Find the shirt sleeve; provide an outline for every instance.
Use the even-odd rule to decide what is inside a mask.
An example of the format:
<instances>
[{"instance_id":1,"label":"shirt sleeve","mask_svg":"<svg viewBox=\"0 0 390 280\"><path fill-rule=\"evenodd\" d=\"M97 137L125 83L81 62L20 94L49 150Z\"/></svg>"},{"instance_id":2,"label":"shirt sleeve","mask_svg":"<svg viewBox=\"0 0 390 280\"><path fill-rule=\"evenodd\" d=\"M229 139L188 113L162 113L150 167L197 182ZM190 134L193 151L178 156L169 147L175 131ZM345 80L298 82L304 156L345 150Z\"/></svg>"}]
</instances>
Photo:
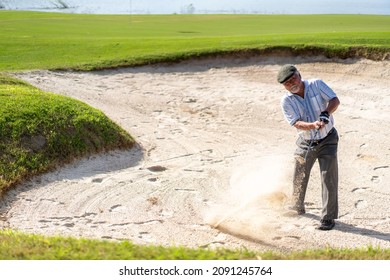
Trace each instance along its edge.
<instances>
[{"instance_id":1,"label":"shirt sleeve","mask_svg":"<svg viewBox=\"0 0 390 280\"><path fill-rule=\"evenodd\" d=\"M337 97L336 93L324 82L321 80L317 80L317 83L318 87L320 90L321 97L325 100L328 101L336 97Z\"/></svg>"}]
</instances>

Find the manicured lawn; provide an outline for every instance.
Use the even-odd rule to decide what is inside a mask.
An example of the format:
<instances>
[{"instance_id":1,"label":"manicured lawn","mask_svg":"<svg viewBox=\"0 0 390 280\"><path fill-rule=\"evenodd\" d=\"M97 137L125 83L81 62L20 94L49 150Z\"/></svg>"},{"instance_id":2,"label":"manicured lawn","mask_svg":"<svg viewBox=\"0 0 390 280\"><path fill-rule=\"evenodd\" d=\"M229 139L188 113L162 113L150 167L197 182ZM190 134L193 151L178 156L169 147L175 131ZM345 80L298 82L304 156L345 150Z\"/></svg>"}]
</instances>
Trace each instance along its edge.
<instances>
[{"instance_id":1,"label":"manicured lawn","mask_svg":"<svg viewBox=\"0 0 390 280\"><path fill-rule=\"evenodd\" d=\"M93 15L7 11L0 11L0 71L10 71L28 69L54 69L75 68L84 70L152 63L158 61L175 61L196 56L242 50L259 50L278 47L289 47L294 49L317 48L319 52L329 55L339 54L344 55L351 48L369 48L366 55L390 50L390 16L362 15Z\"/></svg>"}]
</instances>

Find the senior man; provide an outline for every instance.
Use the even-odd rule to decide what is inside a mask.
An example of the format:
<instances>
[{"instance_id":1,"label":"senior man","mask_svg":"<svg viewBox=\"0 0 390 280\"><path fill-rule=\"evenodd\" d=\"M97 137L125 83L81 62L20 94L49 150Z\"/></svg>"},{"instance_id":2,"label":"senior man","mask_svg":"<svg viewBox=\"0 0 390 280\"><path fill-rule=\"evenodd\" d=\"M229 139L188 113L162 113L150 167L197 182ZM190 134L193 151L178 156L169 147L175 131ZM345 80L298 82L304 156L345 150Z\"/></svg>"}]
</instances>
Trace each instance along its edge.
<instances>
[{"instance_id":1,"label":"senior man","mask_svg":"<svg viewBox=\"0 0 390 280\"><path fill-rule=\"evenodd\" d=\"M299 216L306 213L304 201L311 170L316 160L318 159L320 170L322 193L322 208L320 224L316 229L323 230L331 230L335 225L335 221L338 217L338 169L337 152L339 136L334 126L334 121L333 114L339 106L340 102L334 91L324 82L318 79L303 80L301 74L294 65L289 64L281 67L277 75L277 81L282 84L287 91L283 96L281 100L281 105L284 116L287 122L298 130L298 138L296 142L297 148L295 152L295 163L293 179L293 190L291 203L289 210L295 211Z\"/></svg>"}]
</instances>

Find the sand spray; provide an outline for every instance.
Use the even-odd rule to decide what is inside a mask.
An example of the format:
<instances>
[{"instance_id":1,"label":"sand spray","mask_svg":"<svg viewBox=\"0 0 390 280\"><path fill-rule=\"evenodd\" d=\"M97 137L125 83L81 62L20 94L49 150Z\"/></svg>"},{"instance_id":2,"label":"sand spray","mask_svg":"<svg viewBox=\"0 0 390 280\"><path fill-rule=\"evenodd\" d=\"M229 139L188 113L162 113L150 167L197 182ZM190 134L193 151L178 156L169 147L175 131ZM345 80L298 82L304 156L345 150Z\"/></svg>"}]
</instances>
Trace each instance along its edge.
<instances>
[{"instance_id":1,"label":"sand spray","mask_svg":"<svg viewBox=\"0 0 390 280\"><path fill-rule=\"evenodd\" d=\"M255 237L261 232L266 232L272 229L278 221L279 212L287 202L290 191L292 164L290 156L282 155L277 156L264 156L251 160L247 160L243 163L239 163L232 173L228 190L220 195L220 203L207 212L205 219L208 224L217 229L236 235Z\"/></svg>"}]
</instances>

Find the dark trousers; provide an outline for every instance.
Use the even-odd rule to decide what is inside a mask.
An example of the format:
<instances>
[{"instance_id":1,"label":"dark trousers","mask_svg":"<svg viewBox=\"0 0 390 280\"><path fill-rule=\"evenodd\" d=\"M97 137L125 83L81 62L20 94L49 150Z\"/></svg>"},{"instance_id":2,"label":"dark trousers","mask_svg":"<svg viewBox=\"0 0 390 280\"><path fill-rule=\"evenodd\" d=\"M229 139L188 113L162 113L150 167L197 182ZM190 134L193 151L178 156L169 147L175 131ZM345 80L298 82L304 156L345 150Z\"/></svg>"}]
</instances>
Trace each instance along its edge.
<instances>
[{"instance_id":1,"label":"dark trousers","mask_svg":"<svg viewBox=\"0 0 390 280\"><path fill-rule=\"evenodd\" d=\"M337 150L339 137L336 129L333 128L331 132L319 143L309 148L310 143L300 138L296 141L298 147L295 152L295 167L293 181L293 188L292 203L298 208L304 208L304 201L311 170L316 160L318 159L320 170L322 193L322 210L321 219L338 219L338 171Z\"/></svg>"}]
</instances>

